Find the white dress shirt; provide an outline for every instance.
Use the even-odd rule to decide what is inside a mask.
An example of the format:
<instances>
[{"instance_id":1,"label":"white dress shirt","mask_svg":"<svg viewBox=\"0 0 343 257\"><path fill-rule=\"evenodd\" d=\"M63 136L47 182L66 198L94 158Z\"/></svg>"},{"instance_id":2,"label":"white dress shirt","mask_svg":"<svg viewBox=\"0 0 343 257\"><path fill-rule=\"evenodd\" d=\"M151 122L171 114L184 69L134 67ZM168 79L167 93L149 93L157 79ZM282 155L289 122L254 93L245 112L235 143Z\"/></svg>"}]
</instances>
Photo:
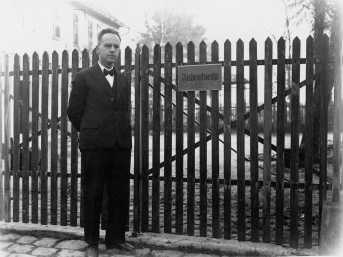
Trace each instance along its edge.
<instances>
[{"instance_id":1,"label":"white dress shirt","mask_svg":"<svg viewBox=\"0 0 343 257\"><path fill-rule=\"evenodd\" d=\"M111 87L113 87L114 77L115 76L112 76L108 74L108 75L105 76L105 77L109 83ZM100 67L102 72L105 70L103 69L110 70L114 67L112 65L111 69L109 69L105 67L98 61L98 63Z\"/></svg>"}]
</instances>

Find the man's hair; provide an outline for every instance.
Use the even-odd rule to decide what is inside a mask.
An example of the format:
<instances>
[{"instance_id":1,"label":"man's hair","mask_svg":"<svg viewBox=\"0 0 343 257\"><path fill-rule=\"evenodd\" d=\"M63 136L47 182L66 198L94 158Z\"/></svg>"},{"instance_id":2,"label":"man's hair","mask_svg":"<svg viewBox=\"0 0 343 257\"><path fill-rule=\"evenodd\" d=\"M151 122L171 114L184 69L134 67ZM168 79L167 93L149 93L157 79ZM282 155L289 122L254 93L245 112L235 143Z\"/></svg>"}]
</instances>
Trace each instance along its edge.
<instances>
[{"instance_id":1,"label":"man's hair","mask_svg":"<svg viewBox=\"0 0 343 257\"><path fill-rule=\"evenodd\" d=\"M119 39L121 42L121 38L118 32L115 30L111 28L105 28L107 29L103 29L99 32L97 37L98 43L99 44L101 40L103 35L106 34L110 33L116 35Z\"/></svg>"}]
</instances>

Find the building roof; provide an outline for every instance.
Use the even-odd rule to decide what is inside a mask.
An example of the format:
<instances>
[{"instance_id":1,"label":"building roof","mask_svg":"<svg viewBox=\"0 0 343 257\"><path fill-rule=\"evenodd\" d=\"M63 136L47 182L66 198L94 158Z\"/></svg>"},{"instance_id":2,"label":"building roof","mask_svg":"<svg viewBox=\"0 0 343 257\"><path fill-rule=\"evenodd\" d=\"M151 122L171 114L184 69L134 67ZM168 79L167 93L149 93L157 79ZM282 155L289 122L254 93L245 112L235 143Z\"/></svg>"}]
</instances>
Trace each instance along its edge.
<instances>
[{"instance_id":1,"label":"building roof","mask_svg":"<svg viewBox=\"0 0 343 257\"><path fill-rule=\"evenodd\" d=\"M113 28L117 29L121 27L129 27L120 21L104 10L100 10L102 9L96 7L90 3L78 1L76 0L72 0L68 2L75 8L79 10L81 10L85 12L89 15L95 18L109 26L113 27Z\"/></svg>"}]
</instances>

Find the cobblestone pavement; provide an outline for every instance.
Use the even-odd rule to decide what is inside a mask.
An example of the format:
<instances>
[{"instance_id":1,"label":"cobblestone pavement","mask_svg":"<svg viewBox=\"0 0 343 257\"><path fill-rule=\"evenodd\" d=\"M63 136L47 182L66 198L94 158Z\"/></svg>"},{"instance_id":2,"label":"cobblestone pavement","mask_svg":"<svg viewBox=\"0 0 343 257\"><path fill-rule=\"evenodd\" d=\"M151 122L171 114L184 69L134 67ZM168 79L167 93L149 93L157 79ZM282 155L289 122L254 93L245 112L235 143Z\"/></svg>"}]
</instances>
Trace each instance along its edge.
<instances>
[{"instance_id":1,"label":"cobblestone pavement","mask_svg":"<svg viewBox=\"0 0 343 257\"><path fill-rule=\"evenodd\" d=\"M236 256L291 256L298 255L303 256L308 255L313 256L318 255L318 249L295 249L270 243L257 243L246 241L242 241L193 236L159 233L154 233L146 232L133 237L131 232L127 232L126 236L126 240L136 247L130 252L115 250L108 251L104 244L105 231L101 230L99 250L100 256L106 257L115 256L122 257L129 256L152 257L213 257ZM87 245L83 240L83 229L79 227L52 225L47 225L0 222L0 257L25 257L36 256L77 257L84 256Z\"/></svg>"},{"instance_id":2,"label":"cobblestone pavement","mask_svg":"<svg viewBox=\"0 0 343 257\"><path fill-rule=\"evenodd\" d=\"M21 235L14 232L4 233L0 235L0 257L19 257L44 256L69 257L80 257L84 256L87 245L83 240L77 239L60 239L52 237L40 237L28 235ZM145 247L138 247L131 252L119 251L108 253L104 244L99 244L99 256L107 257L112 256L125 257L129 256L152 257L193 257L197 256L202 257L215 257L221 255L212 255L197 253L188 253L176 250L156 249Z\"/></svg>"}]
</instances>

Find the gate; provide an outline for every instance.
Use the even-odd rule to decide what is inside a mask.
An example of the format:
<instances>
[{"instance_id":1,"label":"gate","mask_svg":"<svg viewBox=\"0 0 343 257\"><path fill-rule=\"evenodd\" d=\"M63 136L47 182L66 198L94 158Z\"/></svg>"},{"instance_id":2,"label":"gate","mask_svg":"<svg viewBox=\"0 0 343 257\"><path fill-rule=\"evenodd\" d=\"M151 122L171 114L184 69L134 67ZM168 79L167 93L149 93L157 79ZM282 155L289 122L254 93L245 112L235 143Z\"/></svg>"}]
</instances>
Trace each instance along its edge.
<instances>
[{"instance_id":1,"label":"gate","mask_svg":"<svg viewBox=\"0 0 343 257\"><path fill-rule=\"evenodd\" d=\"M264 59L257 57L257 41L249 41L249 51L244 51L244 43L239 39L233 52L230 41L226 41L222 49L213 41L210 52L203 41L196 53L195 44L155 46L153 52L145 46L137 48L133 56L130 47L125 48L125 63L121 67L131 84L131 94L133 137L129 226L134 233L149 231L232 239L269 242L297 247L310 247L319 243L321 209L325 200L337 201L340 188L340 168L341 126L339 120L341 94L340 57L330 53L340 53L340 47L324 35L320 45L320 56L314 56L314 42L310 36L306 41L306 58L300 55L301 41L296 37L292 43L292 54L286 59L286 42L282 37L277 43L277 58L273 58L274 43L268 38L264 44ZM0 218L5 221L82 226L83 220L81 186L81 165L76 132L67 119L66 110L71 80L77 71L98 61L94 53L91 59L88 52L74 50L71 55L65 50L61 55L53 51L51 62L46 51L40 61L38 53L33 54L30 62L29 55L15 55L13 60L7 55L2 59L0 83L1 90L0 105L0 157ZM224 76L221 91L178 92L176 69L179 65L221 63ZM318 118L319 134L313 128L313 120ZM332 102L330 96L333 90Z\"/></svg>"},{"instance_id":2,"label":"gate","mask_svg":"<svg viewBox=\"0 0 343 257\"><path fill-rule=\"evenodd\" d=\"M173 47L169 43L163 48L156 44L151 54L145 45L136 52L135 106L136 110L135 143L135 167L135 231L147 231L207 236L218 238L271 242L298 247L310 247L318 242L323 201L337 197L338 187L333 181L339 181L338 160L328 162L327 153L332 152L330 143L328 148L328 135L335 129L333 142L337 143L333 151L338 155L340 141L338 116L333 119L332 113L338 113L340 94L339 80L333 80L334 66L339 68L339 60L333 65L329 55L329 39L325 35L319 44L321 55L314 58L314 42L310 36L306 41L306 57L300 57L301 41L296 37L292 43L292 55L286 59L285 42L282 38L277 42L277 58L273 59L273 43L269 38L265 42L265 59L257 59L257 44L254 39L249 42L249 60L244 60L244 42L239 40L236 46L236 60L232 60L231 43L226 41L223 48L224 60L219 61L219 47L216 41L211 44L211 58L204 42L199 45L199 61L195 62L195 46L191 41L185 50L181 43L176 45L174 58ZM177 90L177 66L187 64L219 64L223 65L223 94L216 91L182 92ZM314 119L318 119L319 133L315 133L313 127ZM328 101L334 84L335 101ZM264 87L262 91L258 77L264 75ZM263 91L264 103L259 105L258 96ZM154 63L148 63L152 55ZM319 155L314 151L318 145ZM236 76L232 76L234 68ZM289 96L290 102L285 101ZM301 93L304 99L300 100ZM328 178L328 169L331 174Z\"/></svg>"}]
</instances>

